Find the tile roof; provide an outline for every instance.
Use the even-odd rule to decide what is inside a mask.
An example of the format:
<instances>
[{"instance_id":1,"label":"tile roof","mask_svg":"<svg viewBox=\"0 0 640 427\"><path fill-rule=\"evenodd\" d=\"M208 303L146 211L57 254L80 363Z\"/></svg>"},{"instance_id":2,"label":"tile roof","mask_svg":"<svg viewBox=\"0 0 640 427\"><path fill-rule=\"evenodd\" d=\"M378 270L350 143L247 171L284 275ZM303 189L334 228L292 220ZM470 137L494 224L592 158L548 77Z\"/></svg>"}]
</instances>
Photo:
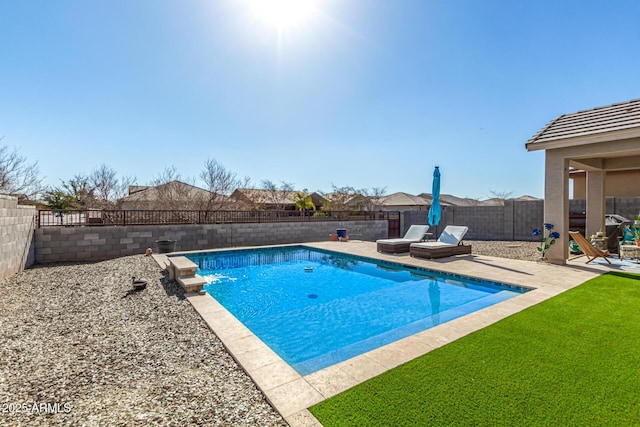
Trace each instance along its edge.
<instances>
[{"instance_id":1,"label":"tile roof","mask_svg":"<svg viewBox=\"0 0 640 427\"><path fill-rule=\"evenodd\" d=\"M402 192L398 192L387 196L380 197L379 202L384 206L428 206L432 203L421 197Z\"/></svg>"},{"instance_id":2,"label":"tile roof","mask_svg":"<svg viewBox=\"0 0 640 427\"><path fill-rule=\"evenodd\" d=\"M440 194L440 201L442 206L456 206L460 207L471 206L497 206L504 205L504 199L496 198L481 200L469 198L463 198L447 194ZM541 200L535 197L527 195L524 195L510 200L524 201ZM428 200L430 204L432 199L431 194L422 193L418 196Z\"/></svg>"},{"instance_id":3,"label":"tile roof","mask_svg":"<svg viewBox=\"0 0 640 427\"><path fill-rule=\"evenodd\" d=\"M135 201L153 201L158 199L165 192L170 194L179 199L181 197L188 198L198 194L204 197L208 197L212 193L207 190L197 187L193 185L174 180L155 187L147 186L145 188L137 190L126 196L119 200L128 202Z\"/></svg>"},{"instance_id":4,"label":"tile roof","mask_svg":"<svg viewBox=\"0 0 640 427\"><path fill-rule=\"evenodd\" d=\"M260 203L277 200L282 202L291 204L295 203L295 197L296 191L292 190L272 190L262 189L242 188L238 188L234 193L243 195L244 196L253 202Z\"/></svg>"},{"instance_id":5,"label":"tile roof","mask_svg":"<svg viewBox=\"0 0 640 427\"><path fill-rule=\"evenodd\" d=\"M524 195L513 199L516 201L531 201L542 200L542 199L532 196L528 195Z\"/></svg>"},{"instance_id":6,"label":"tile roof","mask_svg":"<svg viewBox=\"0 0 640 427\"><path fill-rule=\"evenodd\" d=\"M231 196L237 197L242 196L254 203L270 203L295 204L297 199L297 194L303 194L311 196L314 203L322 203L327 199L316 192L311 192L311 193L299 190L273 190L261 189L237 188Z\"/></svg>"},{"instance_id":7,"label":"tile roof","mask_svg":"<svg viewBox=\"0 0 640 427\"><path fill-rule=\"evenodd\" d=\"M465 206L478 205L480 202L474 199L462 198L447 194L440 194L440 202L442 206ZM429 204L431 204L432 198L432 194L428 193L422 193L417 196L424 198L429 201Z\"/></svg>"},{"instance_id":8,"label":"tile roof","mask_svg":"<svg viewBox=\"0 0 640 427\"><path fill-rule=\"evenodd\" d=\"M528 140L526 145L537 144L571 138L587 136L609 132L640 128L640 98L628 101L562 115L553 120Z\"/></svg>"}]
</instances>

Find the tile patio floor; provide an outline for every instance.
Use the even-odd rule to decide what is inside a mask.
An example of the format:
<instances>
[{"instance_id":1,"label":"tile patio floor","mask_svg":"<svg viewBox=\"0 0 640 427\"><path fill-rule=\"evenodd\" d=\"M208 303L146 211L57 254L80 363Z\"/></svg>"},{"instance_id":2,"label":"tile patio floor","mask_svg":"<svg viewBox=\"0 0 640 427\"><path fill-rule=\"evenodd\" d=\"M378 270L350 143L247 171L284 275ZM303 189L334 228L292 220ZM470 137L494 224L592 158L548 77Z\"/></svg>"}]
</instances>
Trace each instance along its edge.
<instances>
[{"instance_id":1,"label":"tile patio floor","mask_svg":"<svg viewBox=\"0 0 640 427\"><path fill-rule=\"evenodd\" d=\"M406 254L391 255L378 253L374 242L350 241L346 242L320 242L305 244L305 246L358 255L511 284L535 288L529 292L422 332L305 376L300 375L269 348L248 329L209 295L186 295L189 301L267 397L270 402L285 418L291 426L320 426L319 422L311 415L307 408L377 375L452 341L482 328L576 286L606 271L619 268L600 264L584 265L586 259L571 261L566 267L525 261L476 255L467 255L435 260L422 260L413 258Z\"/></svg>"}]
</instances>

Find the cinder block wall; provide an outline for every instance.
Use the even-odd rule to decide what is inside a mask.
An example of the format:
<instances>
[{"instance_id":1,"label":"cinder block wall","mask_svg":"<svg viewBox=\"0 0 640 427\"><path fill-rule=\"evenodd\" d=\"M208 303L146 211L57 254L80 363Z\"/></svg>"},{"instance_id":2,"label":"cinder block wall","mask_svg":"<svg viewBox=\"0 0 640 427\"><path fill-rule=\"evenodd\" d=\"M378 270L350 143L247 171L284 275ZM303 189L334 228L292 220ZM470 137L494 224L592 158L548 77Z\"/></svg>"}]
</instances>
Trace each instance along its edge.
<instances>
[{"instance_id":1,"label":"cinder block wall","mask_svg":"<svg viewBox=\"0 0 640 427\"><path fill-rule=\"evenodd\" d=\"M522 201L506 200L504 206L449 206L443 209L442 220L437 230L438 234L447 225L468 225L469 230L465 238L471 240L535 241L539 239L531 234L533 229L542 227L544 219L544 200Z\"/></svg>"},{"instance_id":2,"label":"cinder block wall","mask_svg":"<svg viewBox=\"0 0 640 427\"><path fill-rule=\"evenodd\" d=\"M427 225L428 223L428 211L402 211L400 217L401 221L400 230L400 236L403 237L406 233L412 224Z\"/></svg>"},{"instance_id":3,"label":"cinder block wall","mask_svg":"<svg viewBox=\"0 0 640 427\"><path fill-rule=\"evenodd\" d=\"M35 263L34 247L32 243L35 227L36 208L32 206L28 206L18 205L18 198L5 195L0 195L0 280L1 280L21 271Z\"/></svg>"},{"instance_id":4,"label":"cinder block wall","mask_svg":"<svg viewBox=\"0 0 640 427\"><path fill-rule=\"evenodd\" d=\"M330 233L334 233L339 228L347 229L349 234L359 234L358 238L364 240L374 240L387 237L388 227L386 219L377 221L351 221L347 222L333 221L307 223L301 222L279 223L147 226L106 227L102 226L86 227L46 227L35 230L36 263L44 263L66 261L78 261L101 260L142 253L149 247L158 252L156 240L176 240L176 251L195 250L248 246L297 243L328 240Z\"/></svg>"},{"instance_id":5,"label":"cinder block wall","mask_svg":"<svg viewBox=\"0 0 640 427\"><path fill-rule=\"evenodd\" d=\"M454 207L453 212L453 225L465 225L470 228L466 236L467 239L485 240L500 239L504 238L504 207L500 206L473 206L469 207Z\"/></svg>"},{"instance_id":6,"label":"cinder block wall","mask_svg":"<svg viewBox=\"0 0 640 427\"><path fill-rule=\"evenodd\" d=\"M626 197L627 198L619 197L614 198L606 198L606 213L614 213L620 215L629 219L633 221L640 213L640 198L632 197L634 198Z\"/></svg>"},{"instance_id":7,"label":"cinder block wall","mask_svg":"<svg viewBox=\"0 0 640 427\"><path fill-rule=\"evenodd\" d=\"M512 238L507 234L503 240L539 241L539 237L531 235L534 228L541 228L544 221L544 201L540 200L536 200L534 201L519 201L515 202L511 201L513 205L513 225Z\"/></svg>"},{"instance_id":8,"label":"cinder block wall","mask_svg":"<svg viewBox=\"0 0 640 427\"><path fill-rule=\"evenodd\" d=\"M337 228L346 228L349 234L357 234L359 239L371 241L388 236L387 220L377 221L339 222L234 224L109 227L47 227L35 230L35 262L42 263L64 261L98 260L143 253L148 246L157 252L156 240L176 240L176 250L195 250L244 246L296 243L326 240ZM543 222L544 204L543 200L529 201L517 201L507 200L504 206L443 207L440 225L430 230L436 239L446 225L466 225L470 228L466 238L470 240L510 240L533 241L539 239L531 235L532 229L541 227ZM5 226L3 222L7 214L0 210L0 222L3 234L2 238L0 272L4 274L6 254L19 254L26 249L26 260L20 268L33 264L33 249L17 248L18 243L8 250L5 241L24 242L32 240L29 236L19 237L18 227ZM631 219L640 212L640 198L607 198L607 213L616 213ZM426 224L428 211L404 211L401 216L401 235L405 233L411 224ZM12 215L13 221L17 221L16 212L21 211L19 218L28 217L26 234L32 233L35 212L32 208L20 206ZM584 200L570 200L570 212L584 211ZM22 263L7 262L15 267L11 274L16 273L15 266ZM0 206L5 207L6 199L0 199Z\"/></svg>"},{"instance_id":9,"label":"cinder block wall","mask_svg":"<svg viewBox=\"0 0 640 427\"><path fill-rule=\"evenodd\" d=\"M443 207L441 221L437 228L433 226L430 230L436 238L446 225L465 225L470 228L466 238L472 240L538 241L538 237L532 235L532 229L541 228L544 222L544 200L523 201L506 200L504 206L451 206ZM606 214L617 214L632 220L640 213L640 198L606 198ZM403 212L403 233L412 224L426 224L421 212ZM584 199L569 200L569 212L584 212L586 208L586 203Z\"/></svg>"},{"instance_id":10,"label":"cinder block wall","mask_svg":"<svg viewBox=\"0 0 640 427\"><path fill-rule=\"evenodd\" d=\"M431 227L429 231L433 233L433 238L437 238L447 225L456 225L470 227L464 239L471 240L513 240L510 236L513 227L512 220L510 216L512 207L509 207L508 213L504 206L447 206L442 209L441 220L437 227Z\"/></svg>"}]
</instances>

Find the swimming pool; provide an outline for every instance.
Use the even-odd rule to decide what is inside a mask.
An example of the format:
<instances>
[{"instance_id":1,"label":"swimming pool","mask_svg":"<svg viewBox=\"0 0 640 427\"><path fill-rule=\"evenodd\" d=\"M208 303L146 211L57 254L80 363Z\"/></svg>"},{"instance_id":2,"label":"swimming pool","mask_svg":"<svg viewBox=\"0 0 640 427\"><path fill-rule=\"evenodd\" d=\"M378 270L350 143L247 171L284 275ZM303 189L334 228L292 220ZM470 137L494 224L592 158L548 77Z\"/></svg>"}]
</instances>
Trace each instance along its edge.
<instances>
[{"instance_id":1,"label":"swimming pool","mask_svg":"<svg viewBox=\"0 0 640 427\"><path fill-rule=\"evenodd\" d=\"M384 345L505 300L527 291L523 288L453 275L366 258L298 246L276 248L199 253L185 255L199 266L198 273L208 281L205 290L301 375L306 375Z\"/></svg>"}]
</instances>

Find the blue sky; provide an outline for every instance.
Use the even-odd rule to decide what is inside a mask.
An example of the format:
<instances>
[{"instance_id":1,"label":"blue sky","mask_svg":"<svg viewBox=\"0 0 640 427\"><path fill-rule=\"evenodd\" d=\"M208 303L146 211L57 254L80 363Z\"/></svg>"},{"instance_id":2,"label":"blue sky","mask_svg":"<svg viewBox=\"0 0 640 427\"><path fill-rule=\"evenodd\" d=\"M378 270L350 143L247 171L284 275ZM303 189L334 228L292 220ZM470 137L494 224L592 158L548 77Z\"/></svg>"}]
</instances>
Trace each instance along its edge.
<instances>
[{"instance_id":1,"label":"blue sky","mask_svg":"<svg viewBox=\"0 0 640 427\"><path fill-rule=\"evenodd\" d=\"M167 166L175 166L182 175L197 177L207 158L214 158L241 177L249 177L256 186L264 179L293 183L296 188L329 192L332 185L361 188L386 187L387 192L430 193L433 167L438 164L442 172L442 192L462 197L487 198L495 191L543 197L543 153L526 151L523 144L536 132L559 114L640 98L640 1L590 1L362 0L312 0L313 10L304 18L280 28L247 0L113 0L71 1L3 0L0 4L0 137L30 160L38 162L48 184L57 185L78 173L89 173L103 162L121 175L136 176L138 184L147 184Z\"/></svg>"}]
</instances>

